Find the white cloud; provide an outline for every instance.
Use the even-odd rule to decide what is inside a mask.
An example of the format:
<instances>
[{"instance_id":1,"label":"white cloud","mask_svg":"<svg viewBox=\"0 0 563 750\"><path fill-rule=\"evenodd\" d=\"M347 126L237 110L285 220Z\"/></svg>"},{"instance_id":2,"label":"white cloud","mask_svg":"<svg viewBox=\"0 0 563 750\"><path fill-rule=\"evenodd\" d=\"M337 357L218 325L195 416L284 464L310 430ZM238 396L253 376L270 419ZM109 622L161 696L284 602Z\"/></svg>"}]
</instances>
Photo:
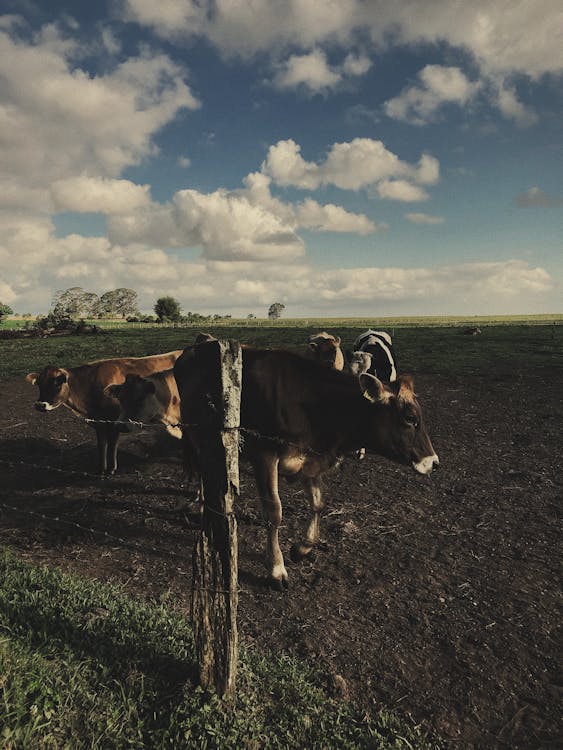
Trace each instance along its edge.
<instances>
[{"instance_id":1,"label":"white cloud","mask_svg":"<svg viewBox=\"0 0 563 750\"><path fill-rule=\"evenodd\" d=\"M493 97L494 102L504 116L515 121L515 123L521 127L528 127L535 124L538 118L535 112L530 108L524 106L518 98L515 89L502 80L498 85L496 93Z\"/></svg>"},{"instance_id":2,"label":"white cloud","mask_svg":"<svg viewBox=\"0 0 563 750\"><path fill-rule=\"evenodd\" d=\"M394 200L404 202L420 202L428 200L429 196L425 190L405 180L384 180L377 185L377 192L382 199Z\"/></svg>"},{"instance_id":3,"label":"white cloud","mask_svg":"<svg viewBox=\"0 0 563 750\"><path fill-rule=\"evenodd\" d=\"M162 247L191 247L200 248L205 259L220 259L264 261L281 257L291 261L304 255L304 245L292 226L267 208L251 201L242 193L221 189L205 195L195 190L182 190L176 193L171 204L163 205L153 204L150 211L142 211L125 216L116 216L108 221L108 230L111 241L121 244L140 243L158 245Z\"/></svg>"},{"instance_id":4,"label":"white cloud","mask_svg":"<svg viewBox=\"0 0 563 750\"><path fill-rule=\"evenodd\" d=\"M127 213L142 208L148 207L150 203L149 185L139 185L127 180L82 176L55 181L51 186L51 193L55 210L60 211L89 212L99 212L109 215Z\"/></svg>"},{"instance_id":5,"label":"white cloud","mask_svg":"<svg viewBox=\"0 0 563 750\"><path fill-rule=\"evenodd\" d=\"M77 284L98 294L120 286L131 286L138 291L142 308L149 311L157 297L164 293L177 297L185 309L203 312L223 312L245 315L249 312L266 315L267 306L276 298L286 304L288 315L354 315L377 314L435 312L439 314L472 313L477 307L484 313L539 312L557 308L558 290L546 270L519 260L473 263L422 268L370 267L323 270L298 257L289 264L284 256L263 260L192 260L181 250L166 253L159 247L133 241L121 243L106 237L83 237L76 234L57 239L52 224L46 219L37 218L25 221L19 216L9 221L4 215L0 237L0 299L20 312L42 313L49 308L53 291Z\"/></svg>"},{"instance_id":6,"label":"white cloud","mask_svg":"<svg viewBox=\"0 0 563 750\"><path fill-rule=\"evenodd\" d=\"M295 216L300 227L321 231L342 232L351 232L361 235L366 235L388 228L385 224L377 225L365 216L348 212L340 206L329 204L322 205L311 199L307 199L295 207Z\"/></svg>"},{"instance_id":7,"label":"white cloud","mask_svg":"<svg viewBox=\"0 0 563 750\"><path fill-rule=\"evenodd\" d=\"M366 55L358 55L350 53L345 59L342 66L344 72L350 75L358 76L366 74L372 66L371 60Z\"/></svg>"},{"instance_id":8,"label":"white cloud","mask_svg":"<svg viewBox=\"0 0 563 750\"><path fill-rule=\"evenodd\" d=\"M103 75L91 76L70 62L78 46L52 26L43 29L32 42L22 41L0 31L0 57L2 61L3 88L0 106L0 209L4 204L3 197L7 196L9 205L44 210L50 208L50 183L76 177L117 177L125 167L136 164L155 151L153 137L161 127L172 120L182 108L193 109L200 105L183 80L185 71L166 56L145 51L140 56L130 58Z\"/></svg>"},{"instance_id":9,"label":"white cloud","mask_svg":"<svg viewBox=\"0 0 563 750\"><path fill-rule=\"evenodd\" d=\"M314 93L323 91L335 87L342 79L341 74L329 67L325 53L321 50L316 49L306 55L292 55L279 67L274 77L273 84L280 89L288 89L303 86Z\"/></svg>"},{"instance_id":10,"label":"white cloud","mask_svg":"<svg viewBox=\"0 0 563 750\"><path fill-rule=\"evenodd\" d=\"M108 234L113 243L124 245L135 243L174 248L190 247L199 249L206 260L252 261L261 262L276 260L292 261L304 255L304 244L297 231L304 228L315 231L348 232L365 235L385 229L386 225L379 225L364 215L350 212L340 206L329 204L322 205L309 198L300 203L286 203L272 196L270 189L271 180L266 174L252 173L245 178L245 188L231 191L222 189L206 194L193 190L182 190L177 192L170 203L164 204L153 203L138 210L111 216L108 221Z\"/></svg>"},{"instance_id":11,"label":"white cloud","mask_svg":"<svg viewBox=\"0 0 563 750\"><path fill-rule=\"evenodd\" d=\"M348 49L360 39L370 38L373 48L381 51L393 45L446 43L471 53L485 75L523 73L537 80L543 73L563 71L563 48L560 30L563 24L563 12L559 0L520 0L507 4L505 0L473 0L469 3L446 3L442 0L379 0L375 2L360 0L289 0L283 3L272 0L181 0L165 0L157 5L147 0L125 0L125 18L151 27L164 38L177 40L191 36L205 36L223 55L247 58L266 52L278 57L288 48L309 51L326 43Z\"/></svg>"},{"instance_id":12,"label":"white cloud","mask_svg":"<svg viewBox=\"0 0 563 750\"><path fill-rule=\"evenodd\" d=\"M444 217L439 216L435 216L424 213L409 213L405 214L405 218L412 223L427 225L439 225L445 222Z\"/></svg>"},{"instance_id":13,"label":"white cloud","mask_svg":"<svg viewBox=\"0 0 563 750\"><path fill-rule=\"evenodd\" d=\"M371 68L371 60L365 55L348 54L340 65L329 65L325 52L317 47L308 53L300 55L295 53L282 62L276 65L273 81L274 86L279 89L305 88L311 93L322 93L335 88L348 79L363 75Z\"/></svg>"},{"instance_id":14,"label":"white cloud","mask_svg":"<svg viewBox=\"0 0 563 750\"><path fill-rule=\"evenodd\" d=\"M400 95L387 101L385 105L386 114L393 119L403 120L416 125L423 125L433 120L441 107L447 103L453 103L461 106L467 103L478 91L480 87L479 83L469 81L458 67L448 67L437 65L427 65L418 74L419 81L416 85L408 87L402 91Z\"/></svg>"},{"instance_id":15,"label":"white cloud","mask_svg":"<svg viewBox=\"0 0 563 750\"><path fill-rule=\"evenodd\" d=\"M303 189L316 189L322 185L331 184L343 189L356 190L374 185L384 184L383 190L389 193L384 197L392 197L393 192L406 192L405 179L423 184L435 184L439 178L439 163L434 157L424 154L416 166L403 161L385 147L382 142L367 138L356 138L350 142L333 144L329 150L325 160L318 164L304 160L301 154L300 146L291 139L279 142L270 147L266 158L262 165L262 171L282 186L293 186ZM414 200L424 200L428 195L421 189L411 185L411 194L419 196ZM396 178L404 178L399 185L388 188L386 182Z\"/></svg>"}]
</instances>

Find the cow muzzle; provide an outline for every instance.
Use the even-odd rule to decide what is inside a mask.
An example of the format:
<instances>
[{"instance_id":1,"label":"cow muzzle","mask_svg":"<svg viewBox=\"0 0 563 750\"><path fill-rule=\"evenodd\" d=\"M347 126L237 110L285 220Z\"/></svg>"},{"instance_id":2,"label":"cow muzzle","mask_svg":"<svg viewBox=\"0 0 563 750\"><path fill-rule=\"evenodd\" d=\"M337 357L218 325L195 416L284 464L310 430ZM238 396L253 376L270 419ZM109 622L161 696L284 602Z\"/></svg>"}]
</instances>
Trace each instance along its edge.
<instances>
[{"instance_id":1,"label":"cow muzzle","mask_svg":"<svg viewBox=\"0 0 563 750\"><path fill-rule=\"evenodd\" d=\"M35 403L35 409L41 412L45 412L47 411L54 410L57 406L61 405L59 404L54 405L48 402L44 401L38 401L36 402Z\"/></svg>"},{"instance_id":2,"label":"cow muzzle","mask_svg":"<svg viewBox=\"0 0 563 750\"><path fill-rule=\"evenodd\" d=\"M412 465L416 472L421 474L426 475L430 474L434 468L439 465L439 459L435 453L425 457L421 460L417 462L413 461Z\"/></svg>"}]
</instances>

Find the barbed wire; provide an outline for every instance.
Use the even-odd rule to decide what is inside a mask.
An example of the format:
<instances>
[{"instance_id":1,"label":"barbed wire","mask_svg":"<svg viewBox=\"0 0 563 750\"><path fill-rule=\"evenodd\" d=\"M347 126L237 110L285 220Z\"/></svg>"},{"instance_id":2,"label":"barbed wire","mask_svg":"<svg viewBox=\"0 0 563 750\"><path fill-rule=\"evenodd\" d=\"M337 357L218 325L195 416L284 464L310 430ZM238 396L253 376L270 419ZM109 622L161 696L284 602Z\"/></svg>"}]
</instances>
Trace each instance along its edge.
<instances>
[{"instance_id":1,"label":"barbed wire","mask_svg":"<svg viewBox=\"0 0 563 750\"><path fill-rule=\"evenodd\" d=\"M107 540L118 542L121 546L130 547L145 554L149 551L156 555L162 556L164 554L172 558L186 562L186 560L191 558L192 552L188 555L182 555L172 550L168 549L164 551L153 546L146 544L140 545L132 540L128 540L103 530L85 526L76 522L65 519L61 519L60 516L49 516L39 512L15 507L4 503L0 503L0 508L20 514L39 518L50 522L68 525L89 533L102 536ZM238 587L235 592L224 589L196 586L192 586L191 593L200 592L205 592L214 594L218 594L248 593L248 590Z\"/></svg>"}]
</instances>

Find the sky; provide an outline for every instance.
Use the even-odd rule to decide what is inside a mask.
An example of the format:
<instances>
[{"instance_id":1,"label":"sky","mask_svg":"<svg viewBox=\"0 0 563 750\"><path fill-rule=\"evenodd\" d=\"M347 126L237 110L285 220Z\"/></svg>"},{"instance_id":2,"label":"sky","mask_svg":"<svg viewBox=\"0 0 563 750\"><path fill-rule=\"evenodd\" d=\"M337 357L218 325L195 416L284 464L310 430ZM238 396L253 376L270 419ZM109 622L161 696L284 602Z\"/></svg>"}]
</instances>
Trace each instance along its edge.
<instances>
[{"instance_id":1,"label":"sky","mask_svg":"<svg viewBox=\"0 0 563 750\"><path fill-rule=\"evenodd\" d=\"M265 317L271 302L283 302L286 317L534 314L563 312L563 7L560 0L115 0L4 0L0 24L0 301L21 313L46 313L56 291L76 286L98 294L122 286L137 290L142 311L151 311L157 297L172 294L187 312Z\"/></svg>"}]
</instances>

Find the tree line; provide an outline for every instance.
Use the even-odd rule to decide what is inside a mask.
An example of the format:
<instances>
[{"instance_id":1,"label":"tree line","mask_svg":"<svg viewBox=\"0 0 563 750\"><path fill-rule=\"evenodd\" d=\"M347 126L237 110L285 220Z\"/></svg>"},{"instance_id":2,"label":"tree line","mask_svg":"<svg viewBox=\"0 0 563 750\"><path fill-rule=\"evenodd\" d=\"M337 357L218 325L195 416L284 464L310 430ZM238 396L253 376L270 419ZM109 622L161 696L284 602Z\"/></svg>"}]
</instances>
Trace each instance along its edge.
<instances>
[{"instance_id":1,"label":"tree line","mask_svg":"<svg viewBox=\"0 0 563 750\"><path fill-rule=\"evenodd\" d=\"M131 322L191 323L230 319L232 315L203 315L191 312L183 313L180 303L172 296L163 296L157 299L153 308L155 315L143 315L139 309L138 295L135 290L123 287L108 291L100 295L85 290L81 287L76 286L63 290L59 290L54 294L49 312L45 317L39 318L44 327L62 327L78 319L122 318ZM269 306L268 317L273 320L278 319L286 307L281 302L274 302ZM6 317L13 314L12 308L0 302L0 322ZM256 317L251 313L247 316L250 320Z\"/></svg>"}]
</instances>

